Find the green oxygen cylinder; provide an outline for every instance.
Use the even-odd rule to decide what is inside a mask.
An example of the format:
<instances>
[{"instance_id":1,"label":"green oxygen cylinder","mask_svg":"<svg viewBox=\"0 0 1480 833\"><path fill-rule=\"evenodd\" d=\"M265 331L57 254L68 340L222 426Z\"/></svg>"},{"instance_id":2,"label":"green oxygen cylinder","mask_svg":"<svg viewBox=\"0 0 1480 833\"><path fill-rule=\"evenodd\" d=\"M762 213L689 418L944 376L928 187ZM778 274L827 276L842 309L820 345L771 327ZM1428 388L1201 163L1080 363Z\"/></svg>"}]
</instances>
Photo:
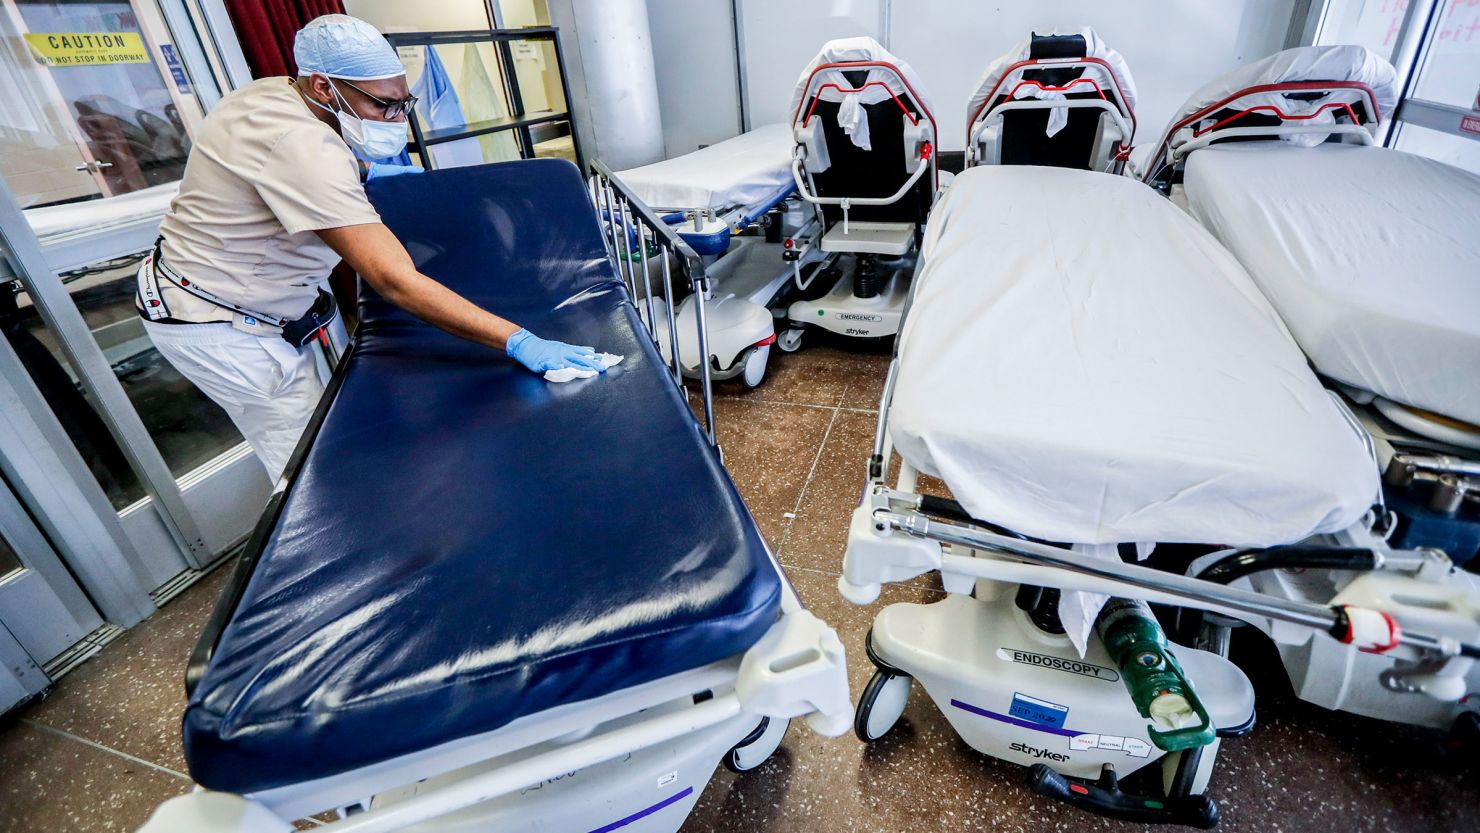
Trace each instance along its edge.
<instances>
[{"instance_id":1,"label":"green oxygen cylinder","mask_svg":"<svg viewBox=\"0 0 1480 833\"><path fill-rule=\"evenodd\" d=\"M1158 747L1169 752L1203 747L1215 739L1215 728L1189 680L1175 658L1162 629L1145 601L1111 597L1104 606L1097 620L1097 631L1113 662L1118 666L1124 683L1140 714L1153 722L1148 728L1151 741Z\"/></svg>"}]
</instances>

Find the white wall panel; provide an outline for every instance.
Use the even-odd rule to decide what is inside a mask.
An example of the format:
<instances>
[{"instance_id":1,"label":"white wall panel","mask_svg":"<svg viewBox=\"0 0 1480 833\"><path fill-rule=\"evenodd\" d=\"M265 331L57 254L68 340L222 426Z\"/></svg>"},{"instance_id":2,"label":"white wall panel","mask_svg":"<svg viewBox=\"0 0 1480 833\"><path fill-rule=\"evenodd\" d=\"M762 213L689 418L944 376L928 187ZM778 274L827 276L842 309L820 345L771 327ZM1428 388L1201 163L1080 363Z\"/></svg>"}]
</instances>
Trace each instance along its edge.
<instances>
[{"instance_id":1,"label":"white wall panel","mask_svg":"<svg viewBox=\"0 0 1480 833\"><path fill-rule=\"evenodd\" d=\"M740 134L736 55L730 0L647 0L664 135L665 155L671 158Z\"/></svg>"},{"instance_id":2,"label":"white wall panel","mask_svg":"<svg viewBox=\"0 0 1480 833\"><path fill-rule=\"evenodd\" d=\"M786 120L791 115L785 112L800 73L826 40L867 34L881 40L881 10L886 5L883 0L741 0L740 4L747 94L747 120L752 127ZM894 0L896 18L900 15L899 6L916 6L916 0ZM971 7L977 5L969 0L954 0L952 6ZM941 25L952 25L943 19Z\"/></svg>"}]
</instances>

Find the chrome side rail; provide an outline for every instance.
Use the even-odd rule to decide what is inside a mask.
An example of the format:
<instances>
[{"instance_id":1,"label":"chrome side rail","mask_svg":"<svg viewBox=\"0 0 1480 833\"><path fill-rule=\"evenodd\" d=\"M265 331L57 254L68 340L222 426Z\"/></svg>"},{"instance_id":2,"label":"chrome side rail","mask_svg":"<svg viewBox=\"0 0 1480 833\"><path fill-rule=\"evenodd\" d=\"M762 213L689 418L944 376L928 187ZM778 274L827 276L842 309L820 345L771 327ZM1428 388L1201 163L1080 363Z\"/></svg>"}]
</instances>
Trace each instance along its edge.
<instances>
[{"instance_id":1,"label":"chrome side rail","mask_svg":"<svg viewBox=\"0 0 1480 833\"><path fill-rule=\"evenodd\" d=\"M603 236L623 281L635 300L639 284L643 287L647 314L645 325L656 347L658 334L646 245L651 241L660 258L670 347L670 370L675 384L684 391L673 298L668 297L671 284L670 261L676 261L688 279L695 296L697 340L700 355L706 359L699 362L698 372L704 409L704 426L710 445L718 447L715 430L710 356L705 305L710 291L709 281L702 260L676 232L645 204L601 160L593 159L590 164L589 188L592 201L605 232ZM641 258L640 269L633 258Z\"/></svg>"}]
</instances>

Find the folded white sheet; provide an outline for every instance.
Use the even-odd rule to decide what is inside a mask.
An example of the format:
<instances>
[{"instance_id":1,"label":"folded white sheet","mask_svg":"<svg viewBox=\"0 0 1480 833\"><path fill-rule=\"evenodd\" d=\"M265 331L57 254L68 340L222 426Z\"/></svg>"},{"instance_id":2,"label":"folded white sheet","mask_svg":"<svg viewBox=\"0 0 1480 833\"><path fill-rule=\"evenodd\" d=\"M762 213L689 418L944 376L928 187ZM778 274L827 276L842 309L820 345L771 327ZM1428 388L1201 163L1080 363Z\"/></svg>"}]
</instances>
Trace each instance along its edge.
<instances>
[{"instance_id":1,"label":"folded white sheet","mask_svg":"<svg viewBox=\"0 0 1480 833\"><path fill-rule=\"evenodd\" d=\"M1275 312L1234 258L1191 218L1136 180L1104 174L1055 168L983 166L962 173L930 216L917 292L901 337L899 376L891 410L891 431L898 452L922 471L941 477L972 515L1033 536L1071 544L1185 542L1253 546L1284 544L1353 524L1371 504L1377 490L1377 472L1353 426L1318 381Z\"/></svg>"},{"instance_id":2,"label":"folded white sheet","mask_svg":"<svg viewBox=\"0 0 1480 833\"><path fill-rule=\"evenodd\" d=\"M1480 425L1480 189L1480 176L1422 157L1389 149L1333 143L1307 149L1277 142L1222 144L1192 152L1186 165L1185 191L1190 211L1236 255L1274 305L1321 374L1400 402Z\"/></svg>"}]
</instances>

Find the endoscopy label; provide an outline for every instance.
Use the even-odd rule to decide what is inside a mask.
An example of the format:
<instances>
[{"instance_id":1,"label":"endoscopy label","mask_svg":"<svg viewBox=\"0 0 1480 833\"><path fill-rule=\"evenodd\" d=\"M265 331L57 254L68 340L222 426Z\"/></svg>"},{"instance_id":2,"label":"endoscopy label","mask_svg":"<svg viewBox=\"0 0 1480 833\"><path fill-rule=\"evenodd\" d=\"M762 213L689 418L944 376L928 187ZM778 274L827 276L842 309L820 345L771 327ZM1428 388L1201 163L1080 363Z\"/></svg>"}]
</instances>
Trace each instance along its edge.
<instances>
[{"instance_id":1,"label":"endoscopy label","mask_svg":"<svg viewBox=\"0 0 1480 833\"><path fill-rule=\"evenodd\" d=\"M1038 724L1062 728L1069 711L1068 707L1019 693L1014 693L1009 712L1010 716Z\"/></svg>"},{"instance_id":2,"label":"endoscopy label","mask_svg":"<svg viewBox=\"0 0 1480 833\"><path fill-rule=\"evenodd\" d=\"M1117 682L1120 678L1119 673L1113 669L1078 660L1030 652L1007 647L999 647L997 654L1001 660L1090 677L1108 682Z\"/></svg>"}]
</instances>

